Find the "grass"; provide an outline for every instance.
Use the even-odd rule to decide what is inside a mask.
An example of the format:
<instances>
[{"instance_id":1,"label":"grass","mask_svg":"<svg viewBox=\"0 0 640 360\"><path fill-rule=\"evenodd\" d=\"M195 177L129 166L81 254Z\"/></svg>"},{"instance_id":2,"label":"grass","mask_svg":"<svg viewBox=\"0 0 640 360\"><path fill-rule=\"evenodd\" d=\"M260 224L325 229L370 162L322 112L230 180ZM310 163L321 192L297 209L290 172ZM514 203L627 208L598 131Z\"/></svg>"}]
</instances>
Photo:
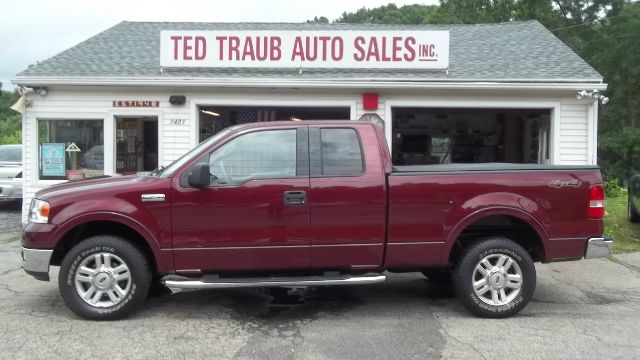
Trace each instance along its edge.
<instances>
[{"instance_id":1,"label":"grass","mask_svg":"<svg viewBox=\"0 0 640 360\"><path fill-rule=\"evenodd\" d=\"M613 253L619 253L634 251L640 251L640 224L633 224L628 221L627 216L627 195L625 190L619 197L608 197L606 201L605 234L614 237L614 244Z\"/></svg>"}]
</instances>

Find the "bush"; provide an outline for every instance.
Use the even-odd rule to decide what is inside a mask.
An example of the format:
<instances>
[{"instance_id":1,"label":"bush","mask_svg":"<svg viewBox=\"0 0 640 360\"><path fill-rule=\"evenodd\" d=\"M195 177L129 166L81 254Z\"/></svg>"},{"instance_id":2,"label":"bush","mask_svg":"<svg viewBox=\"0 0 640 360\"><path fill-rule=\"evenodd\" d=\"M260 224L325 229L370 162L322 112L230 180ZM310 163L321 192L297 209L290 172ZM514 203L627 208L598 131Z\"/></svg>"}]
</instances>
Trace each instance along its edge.
<instances>
[{"instance_id":1,"label":"bush","mask_svg":"<svg viewBox=\"0 0 640 360\"><path fill-rule=\"evenodd\" d=\"M616 198L621 196L623 192L623 188L621 187L619 182L616 178L610 177L605 177L604 186L606 196L610 198Z\"/></svg>"}]
</instances>

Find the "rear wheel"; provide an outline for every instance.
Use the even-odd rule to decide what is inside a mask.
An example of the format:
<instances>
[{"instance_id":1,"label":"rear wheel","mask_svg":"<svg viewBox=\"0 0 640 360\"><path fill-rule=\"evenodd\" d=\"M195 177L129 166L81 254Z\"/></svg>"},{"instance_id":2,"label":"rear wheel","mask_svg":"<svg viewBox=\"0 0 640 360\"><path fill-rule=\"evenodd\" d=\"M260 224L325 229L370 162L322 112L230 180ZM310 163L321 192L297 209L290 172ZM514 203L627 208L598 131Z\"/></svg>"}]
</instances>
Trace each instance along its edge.
<instances>
[{"instance_id":1,"label":"rear wheel","mask_svg":"<svg viewBox=\"0 0 640 360\"><path fill-rule=\"evenodd\" d=\"M633 204L630 194L628 197L628 218L629 222L633 223L637 223L640 222L640 216L634 207Z\"/></svg>"},{"instance_id":2,"label":"rear wheel","mask_svg":"<svg viewBox=\"0 0 640 360\"><path fill-rule=\"evenodd\" d=\"M533 261L525 249L509 239L501 237L494 237L479 240L464 251L453 275L455 289L458 297L467 310L478 316L493 318L504 318L517 313L525 307L532 297L536 286L536 273Z\"/></svg>"},{"instance_id":3,"label":"rear wheel","mask_svg":"<svg viewBox=\"0 0 640 360\"><path fill-rule=\"evenodd\" d=\"M75 313L85 318L95 320L110 320L122 318L130 313L145 300L149 289L152 277L148 262L143 253L133 245L119 237L107 235L101 235L92 237L74 246L64 258L60 267L59 280L60 293L67 306Z\"/></svg>"}]
</instances>

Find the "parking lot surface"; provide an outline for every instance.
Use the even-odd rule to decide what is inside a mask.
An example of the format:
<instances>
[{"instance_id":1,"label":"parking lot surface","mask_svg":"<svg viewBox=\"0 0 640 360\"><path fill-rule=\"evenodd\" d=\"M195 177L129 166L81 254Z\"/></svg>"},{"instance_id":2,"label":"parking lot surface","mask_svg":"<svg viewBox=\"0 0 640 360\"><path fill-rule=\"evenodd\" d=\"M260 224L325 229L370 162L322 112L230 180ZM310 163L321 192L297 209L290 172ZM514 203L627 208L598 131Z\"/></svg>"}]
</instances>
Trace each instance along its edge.
<instances>
[{"instance_id":1,"label":"parking lot surface","mask_svg":"<svg viewBox=\"0 0 640 360\"><path fill-rule=\"evenodd\" d=\"M40 282L26 275L20 267L19 244L20 228L20 204L0 203L0 346L0 358L13 359L38 358L105 358L116 359L135 358L280 359L538 359L558 358L567 359L640 358L640 254L625 254L606 259L538 265L538 284L534 299L519 315L508 319L490 320L472 317L455 300L450 289L437 287L419 274L391 274L387 283L352 287L334 287L311 289L291 296L280 291L242 290L223 290L152 295L142 309L127 320L108 322L96 322L80 319L65 307L58 293L56 268L52 273L52 282Z\"/></svg>"}]
</instances>

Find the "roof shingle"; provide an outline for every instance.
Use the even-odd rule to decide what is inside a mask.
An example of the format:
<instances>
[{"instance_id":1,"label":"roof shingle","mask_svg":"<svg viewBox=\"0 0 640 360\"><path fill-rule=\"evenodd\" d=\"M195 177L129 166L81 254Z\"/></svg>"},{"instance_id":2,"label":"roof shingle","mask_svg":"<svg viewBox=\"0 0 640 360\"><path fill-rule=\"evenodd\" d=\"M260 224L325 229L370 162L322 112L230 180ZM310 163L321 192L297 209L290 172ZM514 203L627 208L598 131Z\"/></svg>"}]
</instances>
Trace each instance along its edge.
<instances>
[{"instance_id":1,"label":"roof shingle","mask_svg":"<svg viewBox=\"0 0 640 360\"><path fill-rule=\"evenodd\" d=\"M18 74L18 82L33 77L52 77L91 78L95 77L162 78L310 78L346 78L400 79L428 81L495 81L602 82L602 76L537 21L525 21L490 24L464 25L387 25L345 24L263 23L207 23L185 22L122 22L57 55L37 64ZM301 74L298 68L167 68L160 72L160 30L450 30L450 64L448 70L362 69L304 69Z\"/></svg>"}]
</instances>

